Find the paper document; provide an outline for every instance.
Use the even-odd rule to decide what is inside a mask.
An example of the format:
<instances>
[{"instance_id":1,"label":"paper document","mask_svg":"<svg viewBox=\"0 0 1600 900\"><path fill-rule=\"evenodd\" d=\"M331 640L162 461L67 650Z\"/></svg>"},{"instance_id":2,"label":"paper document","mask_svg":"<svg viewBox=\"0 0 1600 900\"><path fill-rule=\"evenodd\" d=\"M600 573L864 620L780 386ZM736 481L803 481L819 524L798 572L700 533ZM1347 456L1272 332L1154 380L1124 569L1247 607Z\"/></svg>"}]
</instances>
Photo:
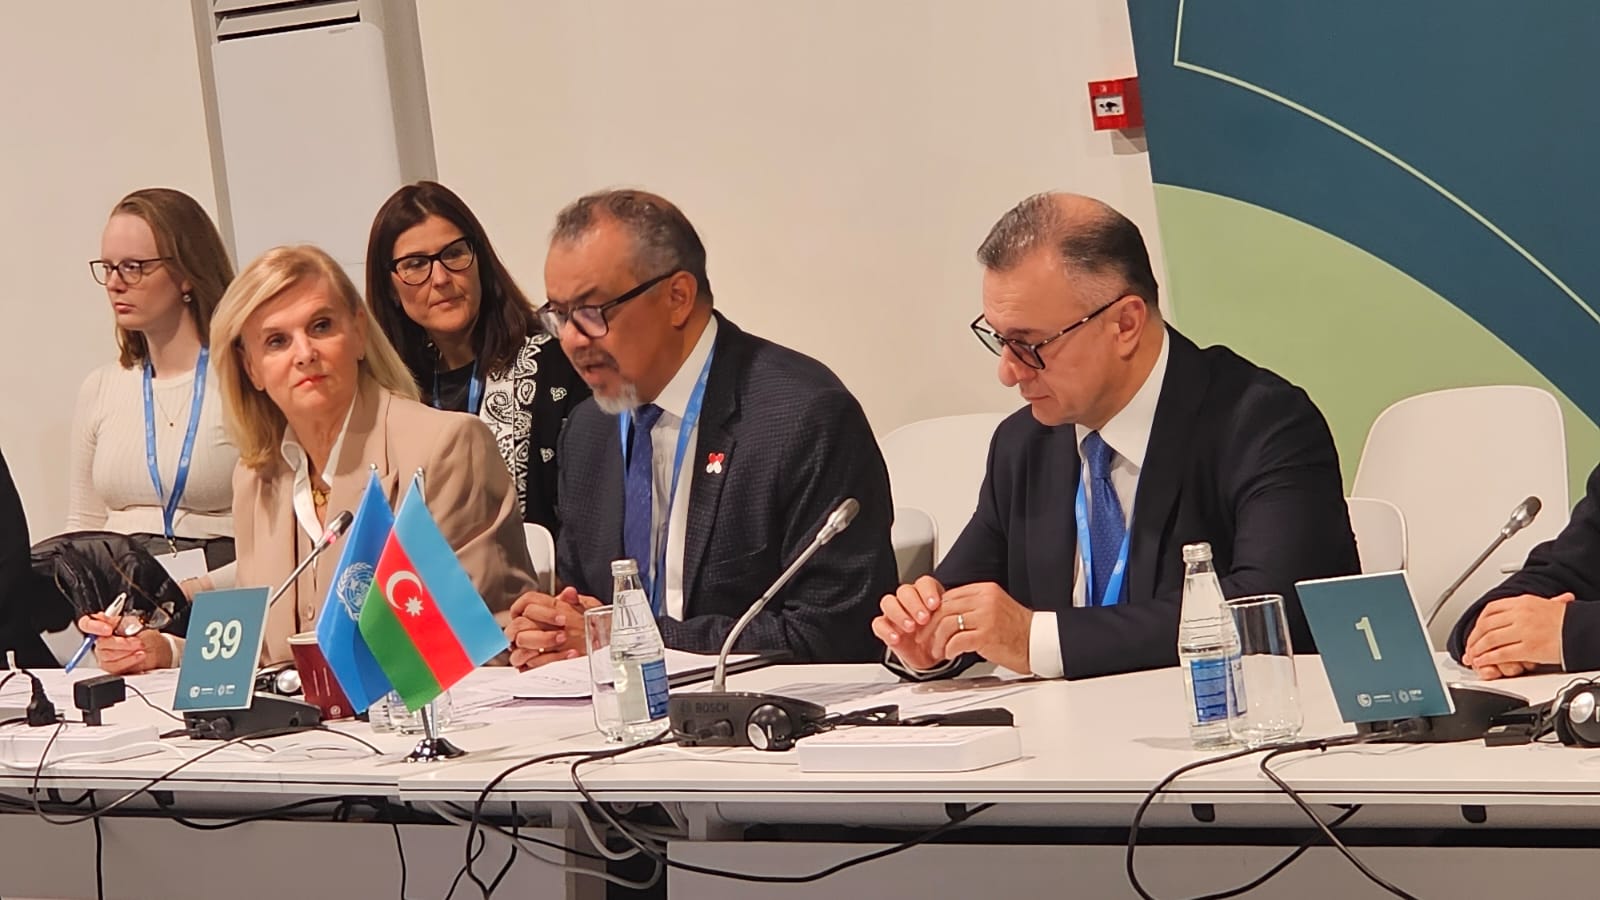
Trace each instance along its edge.
<instances>
[{"instance_id":1,"label":"paper document","mask_svg":"<svg viewBox=\"0 0 1600 900\"><path fill-rule=\"evenodd\" d=\"M512 696L518 699L571 699L588 698L591 693L589 659L581 657L551 663L521 674L511 684ZM665 652L665 661L669 678L702 671L709 674L716 664L716 654L697 654L668 648ZM755 654L735 654L728 657L729 665L752 658Z\"/></svg>"},{"instance_id":2,"label":"paper document","mask_svg":"<svg viewBox=\"0 0 1600 900\"><path fill-rule=\"evenodd\" d=\"M982 706L1005 705L997 701L1026 691L1035 679L986 676L977 678L960 678L918 683L887 681L864 683L797 683L771 689L769 693L806 700L824 706L829 713L845 713L882 705L896 704L902 717L931 713L941 713Z\"/></svg>"}]
</instances>

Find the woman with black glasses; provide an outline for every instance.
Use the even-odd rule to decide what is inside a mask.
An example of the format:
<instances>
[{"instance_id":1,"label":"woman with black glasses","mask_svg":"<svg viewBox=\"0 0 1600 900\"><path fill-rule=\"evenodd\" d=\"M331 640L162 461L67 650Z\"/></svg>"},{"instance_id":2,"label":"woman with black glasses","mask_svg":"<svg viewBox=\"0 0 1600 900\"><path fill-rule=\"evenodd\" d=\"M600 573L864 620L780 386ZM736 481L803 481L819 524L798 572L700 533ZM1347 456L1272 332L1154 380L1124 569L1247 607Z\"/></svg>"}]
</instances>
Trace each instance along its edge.
<instances>
[{"instance_id":1,"label":"woman with black glasses","mask_svg":"<svg viewBox=\"0 0 1600 900\"><path fill-rule=\"evenodd\" d=\"M415 378L423 401L439 409L466 412L480 417L491 429L516 486L523 519L556 531L557 437L571 409L591 393L554 340L540 329L533 308L494 251L478 219L456 194L436 182L423 181L400 188L377 213L370 233L366 259L367 299L370 311Z\"/></svg>"},{"instance_id":2,"label":"woman with black glasses","mask_svg":"<svg viewBox=\"0 0 1600 900\"><path fill-rule=\"evenodd\" d=\"M79 393L72 434L68 520L69 531L109 531L129 535L165 565L188 597L200 590L233 586L232 475L239 456L224 431L215 375L209 368L208 334L212 314L233 276L232 266L214 222L194 199L177 190L153 188L135 191L116 203L102 234L100 256L88 264L95 281L103 286L115 321L120 358L90 373Z\"/></svg>"}]
</instances>

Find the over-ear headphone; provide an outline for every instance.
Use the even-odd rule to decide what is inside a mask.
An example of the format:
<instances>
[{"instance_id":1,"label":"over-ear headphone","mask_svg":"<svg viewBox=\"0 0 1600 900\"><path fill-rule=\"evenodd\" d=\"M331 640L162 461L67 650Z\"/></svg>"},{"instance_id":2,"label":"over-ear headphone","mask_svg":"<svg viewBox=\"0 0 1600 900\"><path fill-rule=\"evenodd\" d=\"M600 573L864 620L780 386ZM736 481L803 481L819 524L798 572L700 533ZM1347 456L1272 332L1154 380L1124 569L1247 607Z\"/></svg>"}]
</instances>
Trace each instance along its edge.
<instances>
[{"instance_id":1,"label":"over-ear headphone","mask_svg":"<svg viewBox=\"0 0 1600 900\"><path fill-rule=\"evenodd\" d=\"M1554 731L1561 743L1569 746L1600 747L1600 684L1594 679L1583 679L1569 684L1557 697L1552 713Z\"/></svg>"}]
</instances>

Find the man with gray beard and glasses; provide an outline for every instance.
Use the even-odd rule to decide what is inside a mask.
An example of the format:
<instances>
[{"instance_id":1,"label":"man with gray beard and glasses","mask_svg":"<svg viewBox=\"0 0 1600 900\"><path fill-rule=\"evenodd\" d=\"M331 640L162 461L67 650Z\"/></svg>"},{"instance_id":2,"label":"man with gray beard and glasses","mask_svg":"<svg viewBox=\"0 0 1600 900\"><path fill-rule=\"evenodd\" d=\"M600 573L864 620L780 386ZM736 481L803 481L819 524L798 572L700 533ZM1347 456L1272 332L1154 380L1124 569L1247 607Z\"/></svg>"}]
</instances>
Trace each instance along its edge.
<instances>
[{"instance_id":1,"label":"man with gray beard and glasses","mask_svg":"<svg viewBox=\"0 0 1600 900\"><path fill-rule=\"evenodd\" d=\"M556 336L594 396L575 409L562 434L557 575L564 587L556 596L530 592L515 602L508 631L513 664L523 669L582 653L582 611L610 599L612 560L634 558L668 648L704 653L717 652L737 618L807 546L841 499L856 498L861 510L850 527L820 550L743 632L735 649L741 652L787 651L799 662L865 661L876 657L870 624L880 598L897 580L890 538L892 507L887 469L858 401L826 367L811 358L744 332L714 309L703 243L683 213L662 197L632 189L585 195L558 214L545 267L547 303L539 312L546 329Z\"/></svg>"}]
</instances>

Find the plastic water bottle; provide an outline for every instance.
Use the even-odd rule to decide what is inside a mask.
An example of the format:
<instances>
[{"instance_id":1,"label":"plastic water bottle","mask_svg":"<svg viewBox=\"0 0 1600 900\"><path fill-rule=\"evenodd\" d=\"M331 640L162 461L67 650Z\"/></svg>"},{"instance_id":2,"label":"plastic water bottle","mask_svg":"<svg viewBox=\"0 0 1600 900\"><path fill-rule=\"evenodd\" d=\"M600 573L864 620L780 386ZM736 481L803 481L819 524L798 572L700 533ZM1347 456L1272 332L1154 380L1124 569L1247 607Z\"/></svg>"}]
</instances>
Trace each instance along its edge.
<instances>
[{"instance_id":1,"label":"plastic water bottle","mask_svg":"<svg viewBox=\"0 0 1600 900\"><path fill-rule=\"evenodd\" d=\"M668 713L668 685L663 642L648 598L642 586L635 559L622 559L611 563L614 584L610 651L615 673L615 689L626 741L635 742L655 737L666 728Z\"/></svg>"},{"instance_id":2,"label":"plastic water bottle","mask_svg":"<svg viewBox=\"0 0 1600 900\"><path fill-rule=\"evenodd\" d=\"M1185 570L1178 637L1178 654L1183 677L1191 742L1196 749L1213 749L1232 745L1228 721L1230 701L1240 711L1245 709L1239 644L1213 564L1210 544L1203 542L1185 545L1182 550Z\"/></svg>"}]
</instances>

